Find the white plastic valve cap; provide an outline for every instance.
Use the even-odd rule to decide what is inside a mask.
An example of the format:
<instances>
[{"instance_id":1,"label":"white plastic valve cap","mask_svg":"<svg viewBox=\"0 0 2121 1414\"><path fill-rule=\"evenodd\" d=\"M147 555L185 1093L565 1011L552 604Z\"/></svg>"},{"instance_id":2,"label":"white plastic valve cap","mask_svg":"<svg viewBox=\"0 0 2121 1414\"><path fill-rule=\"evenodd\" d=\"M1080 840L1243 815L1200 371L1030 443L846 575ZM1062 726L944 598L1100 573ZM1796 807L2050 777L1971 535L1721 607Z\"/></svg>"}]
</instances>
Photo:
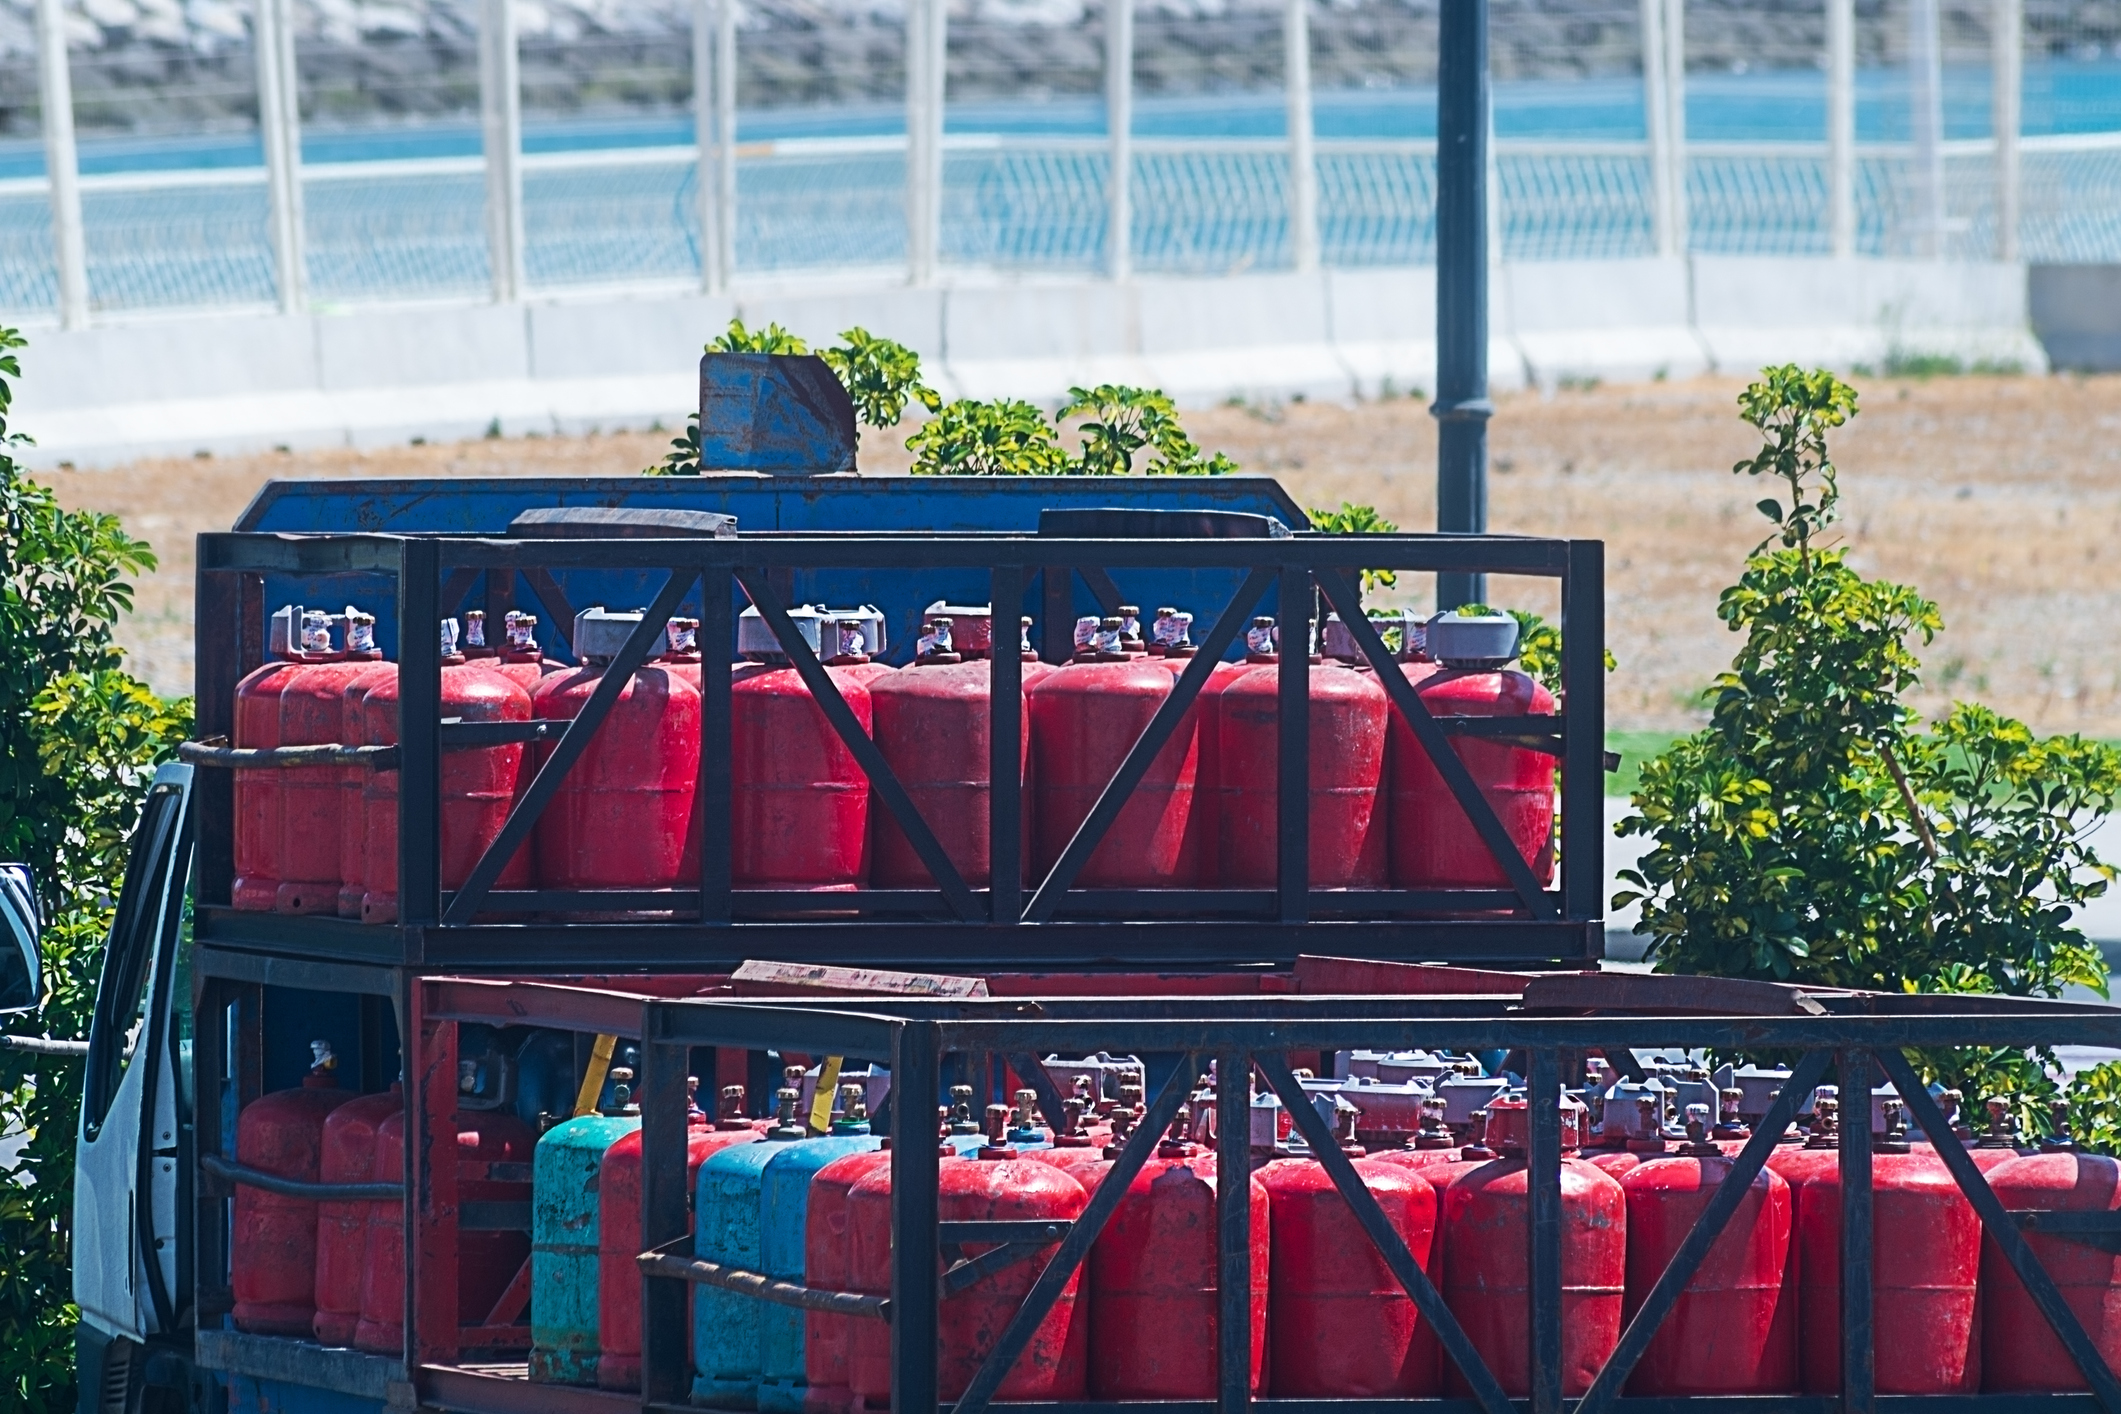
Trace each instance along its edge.
<instances>
[{"instance_id":1,"label":"white plastic valve cap","mask_svg":"<svg viewBox=\"0 0 2121 1414\"><path fill-rule=\"evenodd\" d=\"M1498 667L1516 656L1519 631L1517 620L1507 615L1461 616L1454 612L1446 612L1429 619L1427 630L1427 648L1431 657L1448 665L1490 665Z\"/></svg>"}]
</instances>

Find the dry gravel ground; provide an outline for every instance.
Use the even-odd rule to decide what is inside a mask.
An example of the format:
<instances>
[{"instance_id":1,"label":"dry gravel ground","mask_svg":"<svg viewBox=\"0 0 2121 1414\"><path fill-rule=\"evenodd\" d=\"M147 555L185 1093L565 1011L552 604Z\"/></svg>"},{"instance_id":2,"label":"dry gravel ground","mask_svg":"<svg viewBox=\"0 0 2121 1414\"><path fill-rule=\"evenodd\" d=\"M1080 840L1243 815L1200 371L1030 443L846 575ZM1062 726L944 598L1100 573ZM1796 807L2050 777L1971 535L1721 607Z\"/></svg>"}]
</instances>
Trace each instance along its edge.
<instances>
[{"instance_id":1,"label":"dry gravel ground","mask_svg":"<svg viewBox=\"0 0 2121 1414\"><path fill-rule=\"evenodd\" d=\"M2121 598L2121 377L1959 377L1914 382L1859 378L1863 412L1836 440L1847 512L1841 531L1862 569L1916 584L1942 605L1947 631L1927 652L1930 708L1970 694L2045 729L2121 737L2121 655L2114 646ZM1609 544L1609 634L1621 667L1609 684L1615 730L1682 729L1699 719L1695 696L1735 646L1713 614L1717 593L1767 527L1751 505L1765 493L1728 470L1758 444L1734 412L1741 379L1701 380L1504 397L1492 425L1491 523L1497 530L1602 538ZM162 569L141 585L137 612L122 634L140 670L163 691L189 691L193 533L227 527L265 479L395 476L626 474L661 456L665 435L631 433L151 462L54 476L66 502L117 512L162 555ZM1434 425L1419 402L1226 408L1188 416L1202 444L1227 451L1248 470L1276 474L1303 505L1370 502L1408 529L1433 524ZM1537 581L1497 581L1491 599L1550 610L1552 587ZM894 436L864 446L865 470L900 471L907 457ZM1403 577L1400 595L1422 603L1430 590Z\"/></svg>"}]
</instances>

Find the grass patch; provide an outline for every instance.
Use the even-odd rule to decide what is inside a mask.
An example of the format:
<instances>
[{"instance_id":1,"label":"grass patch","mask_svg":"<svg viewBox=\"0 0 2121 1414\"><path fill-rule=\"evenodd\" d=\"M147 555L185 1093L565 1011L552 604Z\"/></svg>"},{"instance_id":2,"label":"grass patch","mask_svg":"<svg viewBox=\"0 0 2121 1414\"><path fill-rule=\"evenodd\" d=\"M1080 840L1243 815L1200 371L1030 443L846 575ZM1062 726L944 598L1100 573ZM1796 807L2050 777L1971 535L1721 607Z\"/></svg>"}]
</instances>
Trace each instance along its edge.
<instances>
[{"instance_id":1,"label":"grass patch","mask_svg":"<svg viewBox=\"0 0 2121 1414\"><path fill-rule=\"evenodd\" d=\"M1606 750L1619 753L1622 757L1620 770L1606 775L1605 795L1609 798L1627 798L1635 790L1643 763L1661 752L1682 734L1657 731L1607 732L1605 743Z\"/></svg>"}]
</instances>

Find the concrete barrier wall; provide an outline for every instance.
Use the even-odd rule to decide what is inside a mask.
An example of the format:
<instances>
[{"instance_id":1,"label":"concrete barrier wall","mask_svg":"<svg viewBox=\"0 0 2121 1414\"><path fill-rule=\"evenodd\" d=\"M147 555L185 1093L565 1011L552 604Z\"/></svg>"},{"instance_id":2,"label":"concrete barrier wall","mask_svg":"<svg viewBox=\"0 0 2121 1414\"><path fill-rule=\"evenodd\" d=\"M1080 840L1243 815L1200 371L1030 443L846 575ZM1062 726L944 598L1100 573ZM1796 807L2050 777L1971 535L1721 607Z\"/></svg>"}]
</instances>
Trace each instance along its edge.
<instances>
[{"instance_id":1,"label":"concrete barrier wall","mask_svg":"<svg viewBox=\"0 0 2121 1414\"><path fill-rule=\"evenodd\" d=\"M680 425L696 400L695 363L703 343L736 316L756 327L772 320L815 342L856 324L914 347L945 394L1057 402L1071 384L1119 382L1162 387L1190 406L1236 397L1341 399L1434 389L1434 271L1423 269L1335 270L1204 279L1015 281L918 289L813 283L718 297L638 294L508 305L419 305L289 317L192 314L108 323L81 331L32 328L14 426L37 438L36 461L102 464L148 454L461 438L497 426L508 433ZM1634 380L1753 369L1766 362L1881 365L1895 354L1938 354L2044 370L2047 361L2030 328L2023 266L1702 256L1690 259L1506 265L1496 271L1491 302L1491 378L1497 390L1583 379Z\"/></svg>"}]
</instances>

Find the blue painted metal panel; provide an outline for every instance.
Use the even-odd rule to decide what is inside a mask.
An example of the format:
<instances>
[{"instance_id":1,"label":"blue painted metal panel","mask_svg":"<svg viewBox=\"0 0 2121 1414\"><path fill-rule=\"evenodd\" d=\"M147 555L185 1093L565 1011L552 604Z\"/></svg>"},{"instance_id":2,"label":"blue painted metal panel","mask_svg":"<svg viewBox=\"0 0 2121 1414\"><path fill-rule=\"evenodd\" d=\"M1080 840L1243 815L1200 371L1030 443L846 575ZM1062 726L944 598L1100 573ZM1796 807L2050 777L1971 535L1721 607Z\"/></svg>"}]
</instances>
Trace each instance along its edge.
<instances>
[{"instance_id":1,"label":"blue painted metal panel","mask_svg":"<svg viewBox=\"0 0 2121 1414\"><path fill-rule=\"evenodd\" d=\"M281 482L269 483L235 525L238 530L311 532L502 533L518 513L534 507L571 506L674 508L725 512L737 516L740 536L745 530L1035 532L1041 509L1115 507L1237 511L1276 517L1296 529L1305 524L1301 510L1272 477L1158 478L761 477L745 475L686 478L554 478ZM982 572L933 570L871 571L858 568L797 573L794 598L843 608L871 602L889 614L890 661L908 661L924 607L931 602L982 603L989 592ZM267 579L268 606L294 602L337 609L350 602L377 615L379 642L395 656L395 606L388 581L373 575ZM1220 610L1241 578L1232 571L1121 570L1112 576L1127 599L1149 610L1164 603L1191 610L1204 622ZM638 607L651 599L661 576L579 571L556 575L573 606ZM1073 615L1098 613L1096 599L1079 579L1072 587ZM540 625L540 638L556 657L567 625ZM518 579L512 597L517 606L536 610L528 584ZM1036 615L1041 589L1031 586L1025 604ZM484 603L480 589L449 611ZM1070 635L1073 623L1038 628Z\"/></svg>"},{"instance_id":2,"label":"blue painted metal panel","mask_svg":"<svg viewBox=\"0 0 2121 1414\"><path fill-rule=\"evenodd\" d=\"M800 1282L804 1279L807 1209L811 1180L827 1164L847 1154L868 1152L881 1148L881 1139L868 1134L866 1123L856 1132L842 1134L838 1125L831 1136L790 1146L772 1158L763 1171L761 1194L761 1270L778 1279ZM761 1305L761 1378L756 1401L761 1414L803 1414L805 1391L805 1314L800 1310L774 1305Z\"/></svg>"},{"instance_id":3,"label":"blue painted metal panel","mask_svg":"<svg viewBox=\"0 0 2121 1414\"><path fill-rule=\"evenodd\" d=\"M858 439L854 408L842 383L817 355L708 354L700 363L699 425L701 466L714 470L810 475L854 472Z\"/></svg>"},{"instance_id":4,"label":"blue painted metal panel","mask_svg":"<svg viewBox=\"0 0 2121 1414\"><path fill-rule=\"evenodd\" d=\"M227 1414L383 1414L386 1407L382 1401L307 1385L236 1374L217 1375L226 1392Z\"/></svg>"},{"instance_id":5,"label":"blue painted metal panel","mask_svg":"<svg viewBox=\"0 0 2121 1414\"><path fill-rule=\"evenodd\" d=\"M640 1118L596 1115L567 1120L540 1137L533 1156L532 1348L528 1361L531 1380L592 1386L596 1379L599 1328L598 1311L599 1174L602 1157L611 1144L640 1127Z\"/></svg>"}]
</instances>

